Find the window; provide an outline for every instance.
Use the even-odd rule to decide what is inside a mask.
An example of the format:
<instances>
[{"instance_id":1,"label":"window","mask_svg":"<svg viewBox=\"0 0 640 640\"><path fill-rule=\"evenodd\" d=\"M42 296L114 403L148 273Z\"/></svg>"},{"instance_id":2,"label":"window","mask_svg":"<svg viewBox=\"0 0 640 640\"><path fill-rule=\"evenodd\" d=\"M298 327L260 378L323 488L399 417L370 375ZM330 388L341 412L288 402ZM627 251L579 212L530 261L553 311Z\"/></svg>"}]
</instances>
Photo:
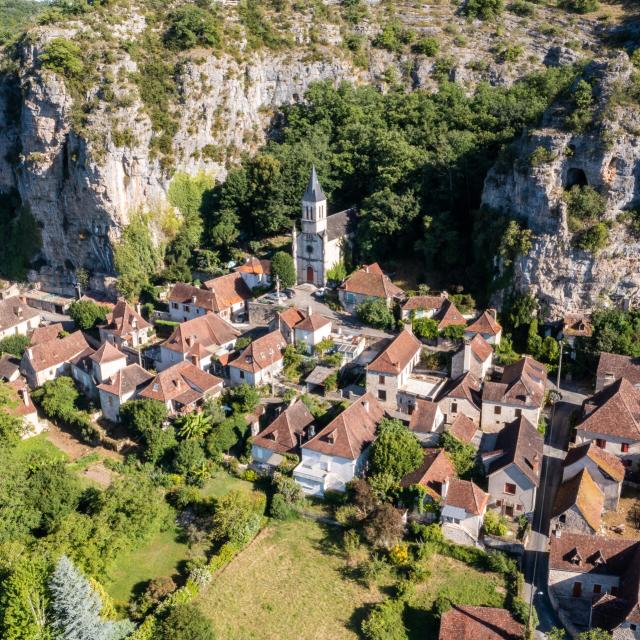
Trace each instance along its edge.
<instances>
[{"instance_id":1,"label":"window","mask_svg":"<svg viewBox=\"0 0 640 640\"><path fill-rule=\"evenodd\" d=\"M606 445L606 441L602 439L596 439L596 444L599 448L604 449L605 449Z\"/></svg>"},{"instance_id":2,"label":"window","mask_svg":"<svg viewBox=\"0 0 640 640\"><path fill-rule=\"evenodd\" d=\"M566 524L566 514L561 514L559 517L559 522L564 524L565 522Z\"/></svg>"},{"instance_id":3,"label":"window","mask_svg":"<svg viewBox=\"0 0 640 640\"><path fill-rule=\"evenodd\" d=\"M516 493L516 485L511 483L505 483L504 489L504 493L511 495L515 495Z\"/></svg>"},{"instance_id":4,"label":"window","mask_svg":"<svg viewBox=\"0 0 640 640\"><path fill-rule=\"evenodd\" d=\"M385 383L385 376L383 375L379 375L379 381L378 379L379 384L384 385Z\"/></svg>"},{"instance_id":5,"label":"window","mask_svg":"<svg viewBox=\"0 0 640 640\"><path fill-rule=\"evenodd\" d=\"M494 414L497 415L501 415L501 407L499 406L495 406L494 409Z\"/></svg>"},{"instance_id":6,"label":"window","mask_svg":"<svg viewBox=\"0 0 640 640\"><path fill-rule=\"evenodd\" d=\"M516 409L515 410L515 417L517 418L521 417L522 413L522 410L518 408Z\"/></svg>"},{"instance_id":7,"label":"window","mask_svg":"<svg viewBox=\"0 0 640 640\"><path fill-rule=\"evenodd\" d=\"M451 405L451 409L452 413L457 413L458 409L457 407L457 403L456 402L452 402Z\"/></svg>"},{"instance_id":8,"label":"window","mask_svg":"<svg viewBox=\"0 0 640 640\"><path fill-rule=\"evenodd\" d=\"M573 594L572 592L573 597L581 597L582 591L582 586L581 582L574 582L573 587Z\"/></svg>"},{"instance_id":9,"label":"window","mask_svg":"<svg viewBox=\"0 0 640 640\"><path fill-rule=\"evenodd\" d=\"M188 305L184 305L184 312L189 313L190 311L190 306Z\"/></svg>"},{"instance_id":10,"label":"window","mask_svg":"<svg viewBox=\"0 0 640 640\"><path fill-rule=\"evenodd\" d=\"M637 625L633 623L630 623L630 630L635 631L637 630Z\"/></svg>"},{"instance_id":11,"label":"window","mask_svg":"<svg viewBox=\"0 0 640 640\"><path fill-rule=\"evenodd\" d=\"M172 308L174 309L178 309L178 304L174 302L172 304Z\"/></svg>"},{"instance_id":12,"label":"window","mask_svg":"<svg viewBox=\"0 0 640 640\"><path fill-rule=\"evenodd\" d=\"M611 595L614 596L618 596L619 594L619 590L617 586L612 586L611 589Z\"/></svg>"},{"instance_id":13,"label":"window","mask_svg":"<svg viewBox=\"0 0 640 640\"><path fill-rule=\"evenodd\" d=\"M240 370L240 379L244 379L245 378L245 374L244 371Z\"/></svg>"},{"instance_id":14,"label":"window","mask_svg":"<svg viewBox=\"0 0 640 640\"><path fill-rule=\"evenodd\" d=\"M517 504L516 507L516 511L520 512L523 511L523 506L521 504Z\"/></svg>"},{"instance_id":15,"label":"window","mask_svg":"<svg viewBox=\"0 0 640 640\"><path fill-rule=\"evenodd\" d=\"M602 588L600 584L594 584L593 587L593 593L595 594L599 594L602 592Z\"/></svg>"},{"instance_id":16,"label":"window","mask_svg":"<svg viewBox=\"0 0 640 640\"><path fill-rule=\"evenodd\" d=\"M629 451L629 444L627 443L621 443L621 452L626 453L630 452Z\"/></svg>"},{"instance_id":17,"label":"window","mask_svg":"<svg viewBox=\"0 0 640 640\"><path fill-rule=\"evenodd\" d=\"M386 401L387 397L387 395L386 390L379 389L378 392L378 399L382 401Z\"/></svg>"}]
</instances>

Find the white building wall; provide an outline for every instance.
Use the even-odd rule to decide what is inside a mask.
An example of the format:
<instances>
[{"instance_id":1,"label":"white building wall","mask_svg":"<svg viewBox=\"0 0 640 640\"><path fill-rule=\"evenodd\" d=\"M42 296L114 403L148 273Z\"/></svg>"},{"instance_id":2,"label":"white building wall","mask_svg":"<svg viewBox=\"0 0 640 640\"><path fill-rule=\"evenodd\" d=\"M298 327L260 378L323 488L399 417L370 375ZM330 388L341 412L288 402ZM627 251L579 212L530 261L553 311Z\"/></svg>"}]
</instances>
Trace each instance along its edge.
<instances>
[{"instance_id":1,"label":"white building wall","mask_svg":"<svg viewBox=\"0 0 640 640\"><path fill-rule=\"evenodd\" d=\"M494 403L485 401L482 403L481 416L481 430L488 433L495 433L500 431L507 424L512 422L522 415L532 424L537 427L540 415L540 408L531 408L521 407L500 403ZM496 407L499 407L499 413L496 413Z\"/></svg>"},{"instance_id":2,"label":"white building wall","mask_svg":"<svg viewBox=\"0 0 640 640\"><path fill-rule=\"evenodd\" d=\"M597 573L581 572L574 572L554 569L550 569L548 583L549 587L553 588L554 593L559 596L573 597L574 582L580 582L582 586L582 593L581 597L590 598L594 595L593 588L596 584L601 585L602 593L611 593L611 587L619 587L620 581L617 576L610 576Z\"/></svg>"},{"instance_id":3,"label":"white building wall","mask_svg":"<svg viewBox=\"0 0 640 640\"><path fill-rule=\"evenodd\" d=\"M533 513L535 508L536 490L536 486L514 465L512 464L490 475L488 483L488 491L491 497L490 500L491 507L504 514L507 506L513 507L513 516L516 518L521 515L527 515ZM505 486L507 483L516 485L516 495L505 492ZM499 500L501 505L496 505Z\"/></svg>"},{"instance_id":4,"label":"white building wall","mask_svg":"<svg viewBox=\"0 0 640 640\"><path fill-rule=\"evenodd\" d=\"M480 410L466 399L460 399L447 397L443 397L438 403L443 413L446 424L452 424L455 420L459 413L468 417L478 426L480 422Z\"/></svg>"},{"instance_id":5,"label":"white building wall","mask_svg":"<svg viewBox=\"0 0 640 640\"><path fill-rule=\"evenodd\" d=\"M206 315L207 310L197 306L192 303L182 304L183 303L169 302L169 313L172 321L182 322Z\"/></svg>"},{"instance_id":6,"label":"white building wall","mask_svg":"<svg viewBox=\"0 0 640 640\"><path fill-rule=\"evenodd\" d=\"M364 453L358 460L354 460L333 456L302 448L301 453L301 462L293 472L293 477L302 487L305 492L310 495L321 495L326 490L345 491L347 483L351 481L361 469L366 458Z\"/></svg>"},{"instance_id":7,"label":"white building wall","mask_svg":"<svg viewBox=\"0 0 640 640\"><path fill-rule=\"evenodd\" d=\"M18 335L25 335L34 329L38 327L41 321L41 315L37 315L27 320L21 321L10 327L5 328L4 330L0 330L0 339L11 336Z\"/></svg>"},{"instance_id":8,"label":"white building wall","mask_svg":"<svg viewBox=\"0 0 640 640\"><path fill-rule=\"evenodd\" d=\"M331 324L327 324L316 331L306 331L298 329L294 329L295 335L295 340L296 344L304 343L306 346L307 353L313 353L313 347L324 339L329 337L331 333Z\"/></svg>"},{"instance_id":9,"label":"white building wall","mask_svg":"<svg viewBox=\"0 0 640 640\"><path fill-rule=\"evenodd\" d=\"M576 444L578 445L598 440L603 440L605 444L604 450L618 457L627 466L636 469L640 466L640 443L629 438L623 438L617 437L607 434L600 434L583 430L578 427L576 433ZM622 451L622 444L627 444L630 449L626 453Z\"/></svg>"}]
</instances>

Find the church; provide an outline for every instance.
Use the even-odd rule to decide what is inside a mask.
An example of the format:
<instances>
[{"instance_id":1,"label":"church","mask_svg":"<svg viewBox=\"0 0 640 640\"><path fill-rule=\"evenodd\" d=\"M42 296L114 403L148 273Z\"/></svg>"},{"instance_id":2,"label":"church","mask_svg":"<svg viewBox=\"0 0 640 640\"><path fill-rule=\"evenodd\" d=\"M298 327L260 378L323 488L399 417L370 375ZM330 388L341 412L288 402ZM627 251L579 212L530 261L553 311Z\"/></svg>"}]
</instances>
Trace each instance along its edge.
<instances>
[{"instance_id":1,"label":"church","mask_svg":"<svg viewBox=\"0 0 640 640\"><path fill-rule=\"evenodd\" d=\"M356 209L352 208L327 216L327 200L313 166L310 179L302 200L301 230L294 224L292 248L294 264L296 269L297 284L311 283L319 287L327 285L327 270L344 260L346 247L352 242L356 218Z\"/></svg>"}]
</instances>

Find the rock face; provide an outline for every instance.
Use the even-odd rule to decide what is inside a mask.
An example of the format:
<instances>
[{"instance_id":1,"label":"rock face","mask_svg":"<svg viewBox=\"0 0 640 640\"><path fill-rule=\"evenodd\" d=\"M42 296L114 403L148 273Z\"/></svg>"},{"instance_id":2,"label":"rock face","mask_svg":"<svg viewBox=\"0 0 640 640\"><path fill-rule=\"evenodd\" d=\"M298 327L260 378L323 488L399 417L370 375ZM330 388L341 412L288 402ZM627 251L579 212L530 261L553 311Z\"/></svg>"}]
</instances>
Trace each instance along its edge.
<instances>
[{"instance_id":1,"label":"rock face","mask_svg":"<svg viewBox=\"0 0 640 640\"><path fill-rule=\"evenodd\" d=\"M565 129L555 110L551 109L541 129L524 133L514 146L507 169L504 162L498 163L486 178L482 204L525 221L534 234L532 250L515 263L515 284L518 290L531 293L543 303L549 318L560 318L565 312L615 304L621 306L640 303L640 243L618 219L621 211L637 208L640 203L640 120L637 110L630 105L616 106L611 99L616 90L628 84L632 70L625 56L593 68L599 87L595 120L602 119L595 132L576 134ZM598 255L572 247L572 235L568 229L565 192L576 184L589 184L605 196L607 204L603 218L610 226L610 242ZM549 161L531 167L530 156L539 146L549 151Z\"/></svg>"}]
</instances>

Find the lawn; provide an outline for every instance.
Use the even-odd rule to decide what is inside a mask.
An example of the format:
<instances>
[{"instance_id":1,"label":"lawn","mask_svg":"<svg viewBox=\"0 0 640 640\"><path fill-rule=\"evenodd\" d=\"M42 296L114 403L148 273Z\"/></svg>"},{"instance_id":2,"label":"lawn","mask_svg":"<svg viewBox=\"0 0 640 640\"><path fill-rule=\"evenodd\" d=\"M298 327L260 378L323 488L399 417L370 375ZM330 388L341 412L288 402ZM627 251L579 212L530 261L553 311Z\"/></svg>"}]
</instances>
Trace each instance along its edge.
<instances>
[{"instance_id":1,"label":"lawn","mask_svg":"<svg viewBox=\"0 0 640 640\"><path fill-rule=\"evenodd\" d=\"M188 556L188 545L177 540L177 529L157 533L147 544L136 551L120 555L110 572L110 579L104 586L114 600L116 605L123 606L127 604L131 596L142 586L152 578L167 576L175 576L178 572L178 567Z\"/></svg>"},{"instance_id":2,"label":"lawn","mask_svg":"<svg viewBox=\"0 0 640 640\"><path fill-rule=\"evenodd\" d=\"M31 458L39 460L68 460L68 456L49 441L46 432L20 441L17 447L17 452L20 457L24 459Z\"/></svg>"},{"instance_id":3,"label":"lawn","mask_svg":"<svg viewBox=\"0 0 640 640\"><path fill-rule=\"evenodd\" d=\"M235 477L224 471L220 471L212 478L206 482L202 490L203 497L210 497L217 498L222 496L233 490L247 491L248 492L253 491L253 484L247 481Z\"/></svg>"},{"instance_id":4,"label":"lawn","mask_svg":"<svg viewBox=\"0 0 640 640\"><path fill-rule=\"evenodd\" d=\"M222 572L197 600L198 605L212 621L217 637L227 640L250 640L256 638L263 640L337 640L358 638L360 622L370 604L381 600L383 596L377 588L369 589L343 576L344 560L341 554L334 553L334 544L338 541L335 532L313 521L302 520L269 526L253 543Z\"/></svg>"}]
</instances>

